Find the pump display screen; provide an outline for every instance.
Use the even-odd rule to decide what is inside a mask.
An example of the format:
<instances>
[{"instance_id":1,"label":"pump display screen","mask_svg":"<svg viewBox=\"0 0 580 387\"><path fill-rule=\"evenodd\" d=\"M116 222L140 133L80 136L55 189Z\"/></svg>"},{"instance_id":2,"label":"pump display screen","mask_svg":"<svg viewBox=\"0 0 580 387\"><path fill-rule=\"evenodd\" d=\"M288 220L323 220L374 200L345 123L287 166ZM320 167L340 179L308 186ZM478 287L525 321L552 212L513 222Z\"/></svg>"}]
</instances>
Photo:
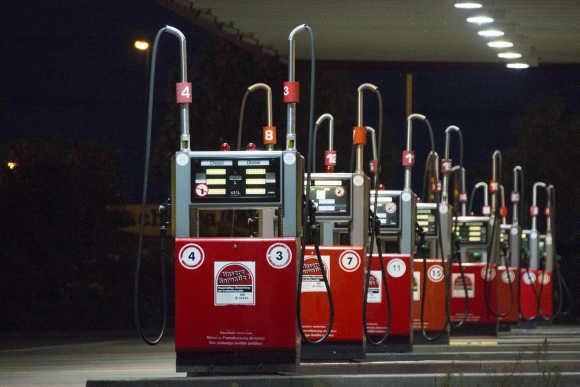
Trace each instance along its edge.
<instances>
[{"instance_id":1,"label":"pump display screen","mask_svg":"<svg viewBox=\"0 0 580 387\"><path fill-rule=\"evenodd\" d=\"M459 221L454 227L456 236L457 236L462 244L487 244L488 235L488 223L484 221L476 221L464 222Z\"/></svg>"},{"instance_id":2,"label":"pump display screen","mask_svg":"<svg viewBox=\"0 0 580 387\"><path fill-rule=\"evenodd\" d=\"M350 200L350 193L351 178L346 178L318 179L313 177L311 183L309 198L314 204L317 217L351 217Z\"/></svg>"},{"instance_id":3,"label":"pump display screen","mask_svg":"<svg viewBox=\"0 0 580 387\"><path fill-rule=\"evenodd\" d=\"M374 191L371 191L370 196L370 205L371 211L374 211L380 222L381 230L383 231L398 229L400 225L400 192L395 191L391 192L387 191L378 191L376 211L374 206L375 200L375 195Z\"/></svg>"},{"instance_id":4,"label":"pump display screen","mask_svg":"<svg viewBox=\"0 0 580 387\"><path fill-rule=\"evenodd\" d=\"M192 196L191 200L192 204L221 204L235 201L236 204L244 203L253 204L257 203L274 204L281 202L281 162L279 152L269 156L262 155L238 157L191 157Z\"/></svg>"},{"instance_id":5,"label":"pump display screen","mask_svg":"<svg viewBox=\"0 0 580 387\"><path fill-rule=\"evenodd\" d=\"M416 215L417 223L423 230L426 236L437 236L436 217L437 205L429 203L418 203L417 206L417 213Z\"/></svg>"}]
</instances>

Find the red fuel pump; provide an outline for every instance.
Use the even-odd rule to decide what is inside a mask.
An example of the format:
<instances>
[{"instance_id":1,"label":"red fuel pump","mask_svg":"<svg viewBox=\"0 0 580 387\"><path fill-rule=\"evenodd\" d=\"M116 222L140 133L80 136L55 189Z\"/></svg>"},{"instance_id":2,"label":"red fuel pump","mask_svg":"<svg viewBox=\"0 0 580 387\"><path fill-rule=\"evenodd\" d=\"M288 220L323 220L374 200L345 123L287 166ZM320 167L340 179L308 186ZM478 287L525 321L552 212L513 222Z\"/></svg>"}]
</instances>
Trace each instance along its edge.
<instances>
[{"instance_id":1,"label":"red fuel pump","mask_svg":"<svg viewBox=\"0 0 580 387\"><path fill-rule=\"evenodd\" d=\"M310 34L312 50L311 66L310 121L309 134L311 138L314 124L314 52L312 30L308 25L300 25L290 33L290 63L289 79L284 88L284 99L288 106L288 125L286 147L284 151L274 150L275 132L269 113L268 125L263 129L263 138L268 150L262 151L253 146L244 151L229 151L229 146L222 146L220 151L191 151L188 112L192 87L187 81L185 36L178 30L169 26L159 30L153 46L149 94L146 154L143 204L147 197L147 183L157 47L162 33L167 32L179 37L181 45L181 82L177 84L177 101L180 106L181 128L180 148L173 157L171 230L175 238L175 340L177 370L192 373L268 372L294 369L301 351L296 321L300 308L299 296L304 257L301 243L304 218L308 220L308 208L303 218L302 192L304 173L304 158L296 151L295 122L298 84L294 80L293 37L304 30ZM207 225L199 221L201 213L211 211L233 210L258 211L263 226L256 237L200 236ZM143 337L150 344L158 343L164 331L165 321L160 335L152 339L143 334L140 324L136 295L136 323ZM141 233L136 271L136 294L138 296L142 243ZM326 274L322 268L323 283L328 287ZM332 317L324 337L328 335L332 327ZM258 88L270 89L261 84Z\"/></svg>"},{"instance_id":2,"label":"red fuel pump","mask_svg":"<svg viewBox=\"0 0 580 387\"><path fill-rule=\"evenodd\" d=\"M365 247L361 237L353 234L364 230L351 230L351 240L359 243L350 245L335 245L334 241L335 221L346 220L351 222L357 207L351 200L360 195L353 183L354 176L365 178L360 175L333 172L336 161L336 153L333 149L334 119L331 114L325 113L318 118L315 125L312 151L316 149L315 140L319 127L323 122L328 121L329 125L328 149L324 154L324 162L327 172L310 174L312 183L308 196L313 206L314 214L317 227L313 229L314 245L306 245L301 300L301 313L303 330L308 340L314 341L323 335L328 319L329 307L326 288L322 285L322 275L316 255L317 248L328 276L329 287L333 300L341 300L334 304L334 313L333 327L325 341L321 343L304 343L301 357L302 361L345 360L364 358L364 338L362 330L362 292L364 277L364 267ZM318 240L322 232L322 245L318 246Z\"/></svg>"}]
</instances>

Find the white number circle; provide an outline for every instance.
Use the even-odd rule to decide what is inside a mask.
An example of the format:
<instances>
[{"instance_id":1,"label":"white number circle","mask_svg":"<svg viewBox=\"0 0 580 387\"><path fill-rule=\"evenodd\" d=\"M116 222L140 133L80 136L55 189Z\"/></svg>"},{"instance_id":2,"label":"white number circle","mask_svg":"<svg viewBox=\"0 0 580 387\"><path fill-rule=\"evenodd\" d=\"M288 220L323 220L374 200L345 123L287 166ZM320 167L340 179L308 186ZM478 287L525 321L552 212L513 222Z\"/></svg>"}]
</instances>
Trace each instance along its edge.
<instances>
[{"instance_id":1,"label":"white number circle","mask_svg":"<svg viewBox=\"0 0 580 387\"><path fill-rule=\"evenodd\" d=\"M550 274L546 273L543 273L539 276L540 284L547 285L549 284L551 279Z\"/></svg>"},{"instance_id":2,"label":"white number circle","mask_svg":"<svg viewBox=\"0 0 580 387\"><path fill-rule=\"evenodd\" d=\"M339 258L339 262L341 269L347 272L353 272L357 270L360 266L361 261L359 256L356 252L351 250L347 250L342 253Z\"/></svg>"},{"instance_id":3,"label":"white number circle","mask_svg":"<svg viewBox=\"0 0 580 387\"><path fill-rule=\"evenodd\" d=\"M513 284L515 281L515 273L511 271L506 271L502 272L502 281L506 284Z\"/></svg>"},{"instance_id":4,"label":"white number circle","mask_svg":"<svg viewBox=\"0 0 580 387\"><path fill-rule=\"evenodd\" d=\"M440 265L434 265L429 268L428 273L428 277L431 281L435 283L440 282L443 280L444 276L444 271L442 266Z\"/></svg>"},{"instance_id":5,"label":"white number circle","mask_svg":"<svg viewBox=\"0 0 580 387\"><path fill-rule=\"evenodd\" d=\"M486 265L483 266L481 272L481 277L483 280L490 281L494 279L496 275L496 271L495 268L491 267L488 269Z\"/></svg>"},{"instance_id":6,"label":"white number circle","mask_svg":"<svg viewBox=\"0 0 580 387\"><path fill-rule=\"evenodd\" d=\"M275 243L268 248L266 256L267 261L272 268L278 269L282 269L288 266L292 260L292 253L289 247L282 243Z\"/></svg>"},{"instance_id":7,"label":"white number circle","mask_svg":"<svg viewBox=\"0 0 580 387\"><path fill-rule=\"evenodd\" d=\"M405 274L406 270L406 266L405 262L401 259L397 258L390 260L387 265L387 272L391 277L396 278L402 277Z\"/></svg>"},{"instance_id":8,"label":"white number circle","mask_svg":"<svg viewBox=\"0 0 580 387\"><path fill-rule=\"evenodd\" d=\"M535 283L536 281L536 276L534 272L526 272L523 277L524 283L527 285L531 285Z\"/></svg>"},{"instance_id":9,"label":"white number circle","mask_svg":"<svg viewBox=\"0 0 580 387\"><path fill-rule=\"evenodd\" d=\"M200 267L204 260L205 256L204 251L200 246L196 244L192 243L185 245L180 249L179 256L179 261L183 267L189 270L194 270Z\"/></svg>"}]
</instances>

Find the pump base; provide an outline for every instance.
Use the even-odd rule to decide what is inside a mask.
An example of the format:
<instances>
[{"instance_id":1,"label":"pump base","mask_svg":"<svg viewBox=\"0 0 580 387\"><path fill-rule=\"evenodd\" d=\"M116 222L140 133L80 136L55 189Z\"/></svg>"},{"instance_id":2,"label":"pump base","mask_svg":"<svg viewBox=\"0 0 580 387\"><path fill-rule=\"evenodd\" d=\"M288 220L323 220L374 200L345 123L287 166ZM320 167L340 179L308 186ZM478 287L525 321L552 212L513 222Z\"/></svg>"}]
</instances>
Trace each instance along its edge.
<instances>
[{"instance_id":1,"label":"pump base","mask_svg":"<svg viewBox=\"0 0 580 387\"><path fill-rule=\"evenodd\" d=\"M385 353L403 353L412 352L413 344L410 336L389 336L385 343L377 345L372 344L367 341L366 350L367 354L370 353L376 354Z\"/></svg>"},{"instance_id":2,"label":"pump base","mask_svg":"<svg viewBox=\"0 0 580 387\"><path fill-rule=\"evenodd\" d=\"M210 374L272 373L286 371L294 371L296 367L297 356L296 351L290 350L267 350L263 349L255 350L226 350L220 351L213 349L210 351L176 351L176 372L186 372L190 375Z\"/></svg>"},{"instance_id":3,"label":"pump base","mask_svg":"<svg viewBox=\"0 0 580 387\"><path fill-rule=\"evenodd\" d=\"M325 342L318 344L302 343L302 347L300 361L304 362L331 361L338 361L336 360L348 361L356 359L361 359L365 357L365 349L362 342L352 341L348 342Z\"/></svg>"},{"instance_id":4,"label":"pump base","mask_svg":"<svg viewBox=\"0 0 580 387\"><path fill-rule=\"evenodd\" d=\"M441 345L448 345L450 341L448 332L427 332L429 336L441 335L435 340L431 341L426 339L420 331L414 331L414 344L423 345L430 345L434 344Z\"/></svg>"},{"instance_id":5,"label":"pump base","mask_svg":"<svg viewBox=\"0 0 580 387\"><path fill-rule=\"evenodd\" d=\"M497 337L498 327L497 323L489 324L482 324L466 323L460 327L453 329L453 336L475 336L473 335L482 336L492 336Z\"/></svg>"},{"instance_id":6,"label":"pump base","mask_svg":"<svg viewBox=\"0 0 580 387\"><path fill-rule=\"evenodd\" d=\"M510 332L512 328L512 326L515 326L515 323L507 323L503 322L499 324L498 331L501 332Z\"/></svg>"}]
</instances>

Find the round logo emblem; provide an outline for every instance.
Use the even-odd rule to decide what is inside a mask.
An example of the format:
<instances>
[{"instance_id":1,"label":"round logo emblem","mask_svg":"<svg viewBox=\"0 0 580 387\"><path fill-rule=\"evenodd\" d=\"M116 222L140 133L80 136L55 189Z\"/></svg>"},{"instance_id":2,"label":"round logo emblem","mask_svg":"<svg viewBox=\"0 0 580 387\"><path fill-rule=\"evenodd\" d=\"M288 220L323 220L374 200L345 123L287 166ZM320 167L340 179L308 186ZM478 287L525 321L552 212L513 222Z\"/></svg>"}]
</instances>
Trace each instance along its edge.
<instances>
[{"instance_id":1,"label":"round logo emblem","mask_svg":"<svg viewBox=\"0 0 580 387\"><path fill-rule=\"evenodd\" d=\"M280 243L275 243L270 246L267 251L266 255L267 261L272 268L277 269L282 269L288 266L292 260L292 253L290 249L286 244Z\"/></svg>"},{"instance_id":2,"label":"round logo emblem","mask_svg":"<svg viewBox=\"0 0 580 387\"><path fill-rule=\"evenodd\" d=\"M496 269L492 267L490 267L488 268L485 264L484 266L481 270L481 277L483 280L490 281L494 279L495 279L496 273Z\"/></svg>"},{"instance_id":3,"label":"round logo emblem","mask_svg":"<svg viewBox=\"0 0 580 387\"><path fill-rule=\"evenodd\" d=\"M355 175L353 178L353 184L356 186L362 186L364 184L364 180L363 176L359 175Z\"/></svg>"},{"instance_id":4,"label":"round logo emblem","mask_svg":"<svg viewBox=\"0 0 580 387\"><path fill-rule=\"evenodd\" d=\"M397 204L393 202L388 202L385 207L386 212L390 214L394 214L396 212L397 208Z\"/></svg>"},{"instance_id":5,"label":"round logo emblem","mask_svg":"<svg viewBox=\"0 0 580 387\"><path fill-rule=\"evenodd\" d=\"M338 197L343 197L345 193L345 191L343 187L341 185L340 187L336 187L334 190L335 195Z\"/></svg>"},{"instance_id":6,"label":"round logo emblem","mask_svg":"<svg viewBox=\"0 0 580 387\"><path fill-rule=\"evenodd\" d=\"M428 273L428 278L429 278L431 282L437 283L442 281L444 277L444 271L442 266L440 265L434 265L429 268Z\"/></svg>"},{"instance_id":7,"label":"round logo emblem","mask_svg":"<svg viewBox=\"0 0 580 387\"><path fill-rule=\"evenodd\" d=\"M189 161L189 157L185 154L183 153L179 153L176 157L176 162L179 166L183 166L187 165Z\"/></svg>"},{"instance_id":8,"label":"round logo emblem","mask_svg":"<svg viewBox=\"0 0 580 387\"><path fill-rule=\"evenodd\" d=\"M347 272L352 272L356 271L359 267L361 261L359 256L356 252L351 250L347 250L342 253L339 258L339 262L341 269Z\"/></svg>"},{"instance_id":9,"label":"round logo emblem","mask_svg":"<svg viewBox=\"0 0 580 387\"><path fill-rule=\"evenodd\" d=\"M203 263L205 257L204 250L200 246L196 244L191 243L185 245L180 249L179 254L179 260L181 265L185 268L189 270L194 270L200 267Z\"/></svg>"},{"instance_id":10,"label":"round logo emblem","mask_svg":"<svg viewBox=\"0 0 580 387\"><path fill-rule=\"evenodd\" d=\"M387 273L392 277L397 278L401 277L405 274L406 270L406 266L405 262L401 259L397 258L393 258L395 259L390 260L387 265Z\"/></svg>"},{"instance_id":11,"label":"round logo emblem","mask_svg":"<svg viewBox=\"0 0 580 387\"><path fill-rule=\"evenodd\" d=\"M294 153L290 152L284 154L283 159L285 164L292 165L296 162L296 156Z\"/></svg>"}]
</instances>

